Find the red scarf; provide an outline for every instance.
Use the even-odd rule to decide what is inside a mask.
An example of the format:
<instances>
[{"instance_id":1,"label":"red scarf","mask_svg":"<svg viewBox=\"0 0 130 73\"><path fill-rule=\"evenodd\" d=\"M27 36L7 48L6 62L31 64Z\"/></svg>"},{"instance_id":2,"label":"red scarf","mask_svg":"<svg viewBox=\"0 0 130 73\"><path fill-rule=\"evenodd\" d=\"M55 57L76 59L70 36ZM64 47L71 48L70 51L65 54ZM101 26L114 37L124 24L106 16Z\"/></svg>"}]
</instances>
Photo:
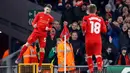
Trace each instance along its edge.
<instances>
[{"instance_id":1,"label":"red scarf","mask_svg":"<svg viewBox=\"0 0 130 73\"><path fill-rule=\"evenodd\" d=\"M130 65L130 60L128 56L129 55L125 55L125 59L126 65ZM118 61L118 65L121 65L121 60L122 56L121 54Z\"/></svg>"}]
</instances>

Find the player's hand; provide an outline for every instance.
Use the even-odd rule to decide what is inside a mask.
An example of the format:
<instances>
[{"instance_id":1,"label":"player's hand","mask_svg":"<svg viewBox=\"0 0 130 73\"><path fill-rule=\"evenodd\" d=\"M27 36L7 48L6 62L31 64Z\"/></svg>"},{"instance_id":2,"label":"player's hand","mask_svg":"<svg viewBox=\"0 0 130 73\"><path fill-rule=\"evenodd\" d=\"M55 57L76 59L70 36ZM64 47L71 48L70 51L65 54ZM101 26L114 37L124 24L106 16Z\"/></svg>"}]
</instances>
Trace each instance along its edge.
<instances>
[{"instance_id":1,"label":"player's hand","mask_svg":"<svg viewBox=\"0 0 130 73\"><path fill-rule=\"evenodd\" d=\"M83 31L82 30L83 36L85 36L85 32Z\"/></svg>"},{"instance_id":2,"label":"player's hand","mask_svg":"<svg viewBox=\"0 0 130 73\"><path fill-rule=\"evenodd\" d=\"M114 61L110 60L109 59L109 63L112 63Z\"/></svg>"},{"instance_id":3,"label":"player's hand","mask_svg":"<svg viewBox=\"0 0 130 73\"><path fill-rule=\"evenodd\" d=\"M47 31L50 29L47 27L44 29Z\"/></svg>"},{"instance_id":4,"label":"player's hand","mask_svg":"<svg viewBox=\"0 0 130 73\"><path fill-rule=\"evenodd\" d=\"M112 38L113 37L109 36L109 42L112 43Z\"/></svg>"},{"instance_id":5,"label":"player's hand","mask_svg":"<svg viewBox=\"0 0 130 73\"><path fill-rule=\"evenodd\" d=\"M37 24L35 24L34 23L33 28L36 28L37 26Z\"/></svg>"},{"instance_id":6,"label":"player's hand","mask_svg":"<svg viewBox=\"0 0 130 73\"><path fill-rule=\"evenodd\" d=\"M79 52L79 49L81 48L78 48L76 52L76 56Z\"/></svg>"},{"instance_id":7,"label":"player's hand","mask_svg":"<svg viewBox=\"0 0 130 73\"><path fill-rule=\"evenodd\" d=\"M108 21L110 24L112 22L112 18L109 18Z\"/></svg>"},{"instance_id":8,"label":"player's hand","mask_svg":"<svg viewBox=\"0 0 130 73\"><path fill-rule=\"evenodd\" d=\"M122 7L124 5L120 4L119 3L119 7Z\"/></svg>"},{"instance_id":9,"label":"player's hand","mask_svg":"<svg viewBox=\"0 0 130 73\"><path fill-rule=\"evenodd\" d=\"M85 36L85 32L83 32L83 36Z\"/></svg>"},{"instance_id":10,"label":"player's hand","mask_svg":"<svg viewBox=\"0 0 130 73\"><path fill-rule=\"evenodd\" d=\"M84 2L82 1L77 1L76 4L78 6Z\"/></svg>"}]
</instances>

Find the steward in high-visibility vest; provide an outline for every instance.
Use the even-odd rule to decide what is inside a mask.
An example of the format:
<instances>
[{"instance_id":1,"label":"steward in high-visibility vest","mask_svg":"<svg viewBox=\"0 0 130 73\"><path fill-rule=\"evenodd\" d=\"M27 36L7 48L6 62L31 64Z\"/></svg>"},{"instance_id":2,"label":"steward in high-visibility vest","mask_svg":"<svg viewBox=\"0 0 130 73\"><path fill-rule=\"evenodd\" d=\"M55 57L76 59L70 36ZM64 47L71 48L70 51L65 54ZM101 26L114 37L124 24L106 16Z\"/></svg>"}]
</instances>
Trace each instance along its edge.
<instances>
[{"instance_id":1,"label":"steward in high-visibility vest","mask_svg":"<svg viewBox=\"0 0 130 73\"><path fill-rule=\"evenodd\" d=\"M37 55L36 46L32 45L30 45L27 49L23 55L23 62L26 63L38 63L38 59Z\"/></svg>"},{"instance_id":2,"label":"steward in high-visibility vest","mask_svg":"<svg viewBox=\"0 0 130 73\"><path fill-rule=\"evenodd\" d=\"M62 39L58 39L57 42L56 50L57 54L58 61L58 65L59 69L58 67L58 72L64 72L64 41ZM72 45L68 42L66 42L66 66L70 66L72 67L67 67L66 70L69 71L74 71L75 70L75 66L74 55Z\"/></svg>"},{"instance_id":3,"label":"steward in high-visibility vest","mask_svg":"<svg viewBox=\"0 0 130 73\"><path fill-rule=\"evenodd\" d=\"M2 58L6 58L9 54L9 49L7 49L4 53Z\"/></svg>"}]
</instances>

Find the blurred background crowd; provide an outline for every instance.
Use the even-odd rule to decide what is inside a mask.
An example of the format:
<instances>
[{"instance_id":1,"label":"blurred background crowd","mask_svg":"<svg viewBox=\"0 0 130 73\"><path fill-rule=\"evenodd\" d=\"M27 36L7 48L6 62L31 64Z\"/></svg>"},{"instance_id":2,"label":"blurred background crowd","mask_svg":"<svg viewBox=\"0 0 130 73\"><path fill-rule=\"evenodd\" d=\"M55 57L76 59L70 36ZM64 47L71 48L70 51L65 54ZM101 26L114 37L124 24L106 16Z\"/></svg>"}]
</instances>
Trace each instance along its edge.
<instances>
[{"instance_id":1,"label":"blurred background crowd","mask_svg":"<svg viewBox=\"0 0 130 73\"><path fill-rule=\"evenodd\" d=\"M45 52L46 50L44 63L49 63L53 62L56 66L57 64L57 59L55 49L56 43L56 39L59 38L60 35L63 28L63 22L66 21L68 22L68 28L71 35L70 39L70 43L72 44L74 52L75 62L76 65L86 65L85 47L84 43L85 41L84 36L81 29L81 25L83 16L88 15L87 10L87 6L91 3L92 3L96 4L98 11L97 10L97 15L102 16L104 20L108 30L106 34L102 34L102 43L103 41L102 48L102 55L104 62L105 65L130 65L130 0L29 0L32 2L36 2L42 6L44 6L44 4L50 4L53 6L53 10L57 12L62 14L61 19L60 21L56 20L54 21L53 25L53 29L48 34L46 46ZM23 43L21 42L16 40L14 44L14 51L18 50L20 48ZM39 44L35 44L31 46L37 46L38 49L38 45ZM37 51L38 52L40 50L37 50ZM0 44L2 44L1 42ZM4 54L3 52L2 54Z\"/></svg>"}]
</instances>

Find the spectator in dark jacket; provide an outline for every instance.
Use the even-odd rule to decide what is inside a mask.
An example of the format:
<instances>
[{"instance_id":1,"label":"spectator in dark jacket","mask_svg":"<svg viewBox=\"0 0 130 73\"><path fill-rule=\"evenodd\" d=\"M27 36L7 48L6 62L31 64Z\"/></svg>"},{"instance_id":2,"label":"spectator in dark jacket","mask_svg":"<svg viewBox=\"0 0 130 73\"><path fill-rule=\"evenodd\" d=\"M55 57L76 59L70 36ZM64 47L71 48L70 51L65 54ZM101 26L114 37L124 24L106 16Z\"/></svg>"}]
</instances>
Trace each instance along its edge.
<instances>
[{"instance_id":1,"label":"spectator in dark jacket","mask_svg":"<svg viewBox=\"0 0 130 73\"><path fill-rule=\"evenodd\" d=\"M72 33L71 37L70 42L72 45L74 53L75 60L75 64L78 65L83 65L85 62L84 58L85 54L85 52L83 51L85 51L83 42L79 40L81 39L78 39L78 33L76 32L72 32Z\"/></svg>"},{"instance_id":2,"label":"spectator in dark jacket","mask_svg":"<svg viewBox=\"0 0 130 73\"><path fill-rule=\"evenodd\" d=\"M116 64L121 65L130 65L130 59L127 53L127 47L122 47L122 49L121 53L117 59Z\"/></svg>"},{"instance_id":3,"label":"spectator in dark jacket","mask_svg":"<svg viewBox=\"0 0 130 73\"><path fill-rule=\"evenodd\" d=\"M48 57L49 53L50 52L52 48L56 46L56 35L55 37L56 33L56 30L53 26L52 30L48 33L48 36L46 40L46 45L45 49L46 55L45 53L45 58L44 62L47 63L51 63L51 61Z\"/></svg>"},{"instance_id":4,"label":"spectator in dark jacket","mask_svg":"<svg viewBox=\"0 0 130 73\"><path fill-rule=\"evenodd\" d=\"M84 4L80 7L74 7L74 18L75 16L74 20L77 21L82 20L83 16L86 15L87 15L86 9L87 11L87 6L88 5Z\"/></svg>"},{"instance_id":5,"label":"spectator in dark jacket","mask_svg":"<svg viewBox=\"0 0 130 73\"><path fill-rule=\"evenodd\" d=\"M128 36L127 34L128 46L127 44L128 49L128 53L130 53L130 27L127 32Z\"/></svg>"},{"instance_id":6,"label":"spectator in dark jacket","mask_svg":"<svg viewBox=\"0 0 130 73\"><path fill-rule=\"evenodd\" d=\"M130 28L130 16L128 17L126 17L124 21L124 24L127 24L128 28Z\"/></svg>"},{"instance_id":7,"label":"spectator in dark jacket","mask_svg":"<svg viewBox=\"0 0 130 73\"><path fill-rule=\"evenodd\" d=\"M56 30L56 37L59 38L62 30L61 23L60 25L59 21L54 21L53 26Z\"/></svg>"},{"instance_id":8,"label":"spectator in dark jacket","mask_svg":"<svg viewBox=\"0 0 130 73\"><path fill-rule=\"evenodd\" d=\"M124 19L125 19L125 18L130 16L128 8L128 6L124 6L122 9L122 15Z\"/></svg>"},{"instance_id":9,"label":"spectator in dark jacket","mask_svg":"<svg viewBox=\"0 0 130 73\"><path fill-rule=\"evenodd\" d=\"M116 8L116 9L114 13L115 17L114 20L116 20L118 16L121 16L122 14L122 10L123 6L122 2L119 1L121 0L117 0L115 4Z\"/></svg>"},{"instance_id":10,"label":"spectator in dark jacket","mask_svg":"<svg viewBox=\"0 0 130 73\"><path fill-rule=\"evenodd\" d=\"M98 9L98 10L103 11L104 11L105 6L108 2L110 0L90 0L91 2L92 3L96 5Z\"/></svg>"},{"instance_id":11,"label":"spectator in dark jacket","mask_svg":"<svg viewBox=\"0 0 130 73\"><path fill-rule=\"evenodd\" d=\"M104 53L103 51L103 56L104 64L107 65L114 65L115 61L115 56L113 52L111 51L113 51L111 46L108 46L108 47Z\"/></svg>"},{"instance_id":12,"label":"spectator in dark jacket","mask_svg":"<svg viewBox=\"0 0 130 73\"><path fill-rule=\"evenodd\" d=\"M72 33L74 31L78 32L79 34L80 28L77 22L73 22L69 27L69 32Z\"/></svg>"},{"instance_id":13,"label":"spectator in dark jacket","mask_svg":"<svg viewBox=\"0 0 130 73\"><path fill-rule=\"evenodd\" d=\"M123 24L122 29L122 31L119 37L119 42L120 48L124 46L127 46L129 41L127 38L127 31L128 29L127 24Z\"/></svg>"},{"instance_id":14,"label":"spectator in dark jacket","mask_svg":"<svg viewBox=\"0 0 130 73\"><path fill-rule=\"evenodd\" d=\"M87 8L87 4L84 3L81 7L79 20L83 20L81 19L86 15L88 14L86 12Z\"/></svg>"},{"instance_id":15,"label":"spectator in dark jacket","mask_svg":"<svg viewBox=\"0 0 130 73\"><path fill-rule=\"evenodd\" d=\"M114 16L114 13L113 12L110 4L107 4L105 7L105 11L100 12L99 15L101 15L104 19L105 21L107 19L106 16L107 15L111 16L113 20Z\"/></svg>"},{"instance_id":16,"label":"spectator in dark jacket","mask_svg":"<svg viewBox=\"0 0 130 73\"><path fill-rule=\"evenodd\" d=\"M74 32L74 31L78 33L78 38L82 40L83 34L82 36L82 32L80 26L77 22L73 22L69 27L69 31L70 33Z\"/></svg>"},{"instance_id":17,"label":"spectator in dark jacket","mask_svg":"<svg viewBox=\"0 0 130 73\"><path fill-rule=\"evenodd\" d=\"M120 27L124 26L123 25L123 17L122 16L118 16L117 21Z\"/></svg>"},{"instance_id":18,"label":"spectator in dark jacket","mask_svg":"<svg viewBox=\"0 0 130 73\"><path fill-rule=\"evenodd\" d=\"M70 24L73 22L74 18L73 19L74 15L72 6L68 1L65 6L65 10L63 10L61 20L61 22L60 25L61 23L63 27L63 21L67 21L69 25Z\"/></svg>"}]
</instances>

